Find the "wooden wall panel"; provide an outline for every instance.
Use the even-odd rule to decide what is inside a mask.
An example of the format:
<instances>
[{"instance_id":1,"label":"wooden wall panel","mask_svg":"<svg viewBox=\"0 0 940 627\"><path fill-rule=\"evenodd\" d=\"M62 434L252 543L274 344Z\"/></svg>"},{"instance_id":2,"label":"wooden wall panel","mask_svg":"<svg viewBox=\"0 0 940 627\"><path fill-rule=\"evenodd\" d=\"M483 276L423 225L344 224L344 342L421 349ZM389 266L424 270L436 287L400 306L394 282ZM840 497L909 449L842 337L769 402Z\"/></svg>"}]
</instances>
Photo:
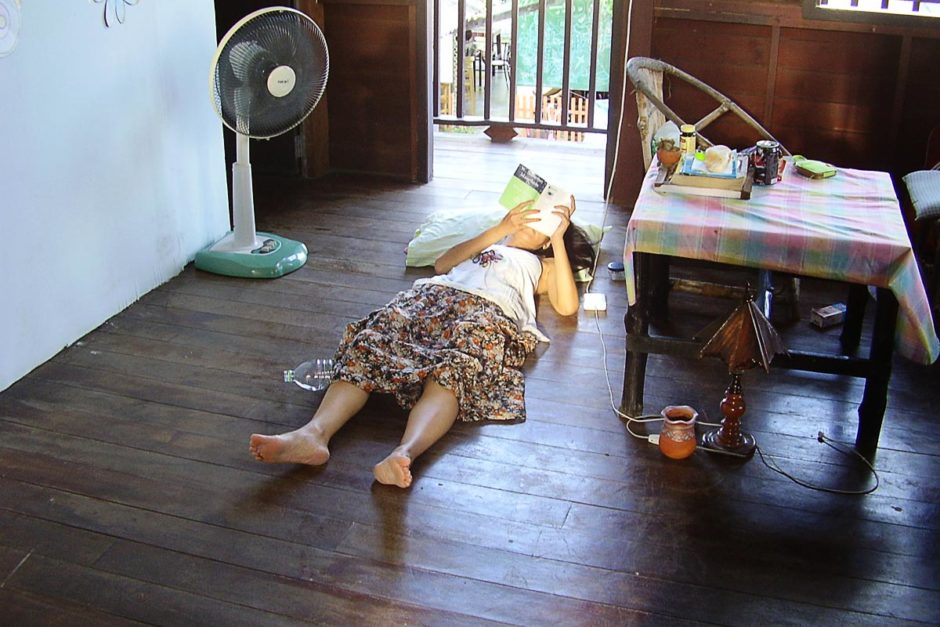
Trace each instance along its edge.
<instances>
[{"instance_id":1,"label":"wooden wall panel","mask_svg":"<svg viewBox=\"0 0 940 627\"><path fill-rule=\"evenodd\" d=\"M412 180L418 180L418 157L419 113L417 105L416 64L417 25L414 5L393 0L386 2L329 2L325 3L326 35L331 54L331 76L327 91L329 99L330 162L333 169L377 173Z\"/></svg>"},{"instance_id":2,"label":"wooden wall panel","mask_svg":"<svg viewBox=\"0 0 940 627\"><path fill-rule=\"evenodd\" d=\"M899 131L899 141L896 160L902 171L906 172L922 168L926 150L927 138L931 130L940 126L940 39L913 38L911 42L910 60L908 68L908 80L905 86L903 102L903 110Z\"/></svg>"},{"instance_id":3,"label":"wooden wall panel","mask_svg":"<svg viewBox=\"0 0 940 627\"><path fill-rule=\"evenodd\" d=\"M330 169L329 156L330 145L329 138L329 110L328 97L325 92L317 106L304 122L302 132L304 145L302 165L302 175L307 178L317 178L328 173ZM324 33L327 31L322 3L316 0L298 0L295 4L297 9L305 13L313 19Z\"/></svg>"},{"instance_id":4,"label":"wooden wall panel","mask_svg":"<svg viewBox=\"0 0 940 627\"><path fill-rule=\"evenodd\" d=\"M692 74L710 73L719 68L728 68L745 73L742 80L730 72L724 72L725 85L711 85L720 90L735 88L739 94L753 93L763 96L770 51L770 27L758 25L711 23L687 19L657 18L654 22L652 49L654 56L671 62Z\"/></svg>"},{"instance_id":5,"label":"wooden wall panel","mask_svg":"<svg viewBox=\"0 0 940 627\"><path fill-rule=\"evenodd\" d=\"M668 62L701 80L723 93L760 121L765 108L770 52L770 27L757 25L712 23L683 19L657 19L653 23L652 56ZM663 89L667 104L688 122L695 122L716 108L718 102L681 80L667 79ZM734 117L726 114L702 133L712 141L734 146L747 145L756 141L756 135L747 125Z\"/></svg>"},{"instance_id":6,"label":"wooden wall panel","mask_svg":"<svg viewBox=\"0 0 940 627\"><path fill-rule=\"evenodd\" d=\"M809 100L815 99L815 95L825 93L831 102L848 104L868 102L877 99L882 99L887 86L852 74L838 74L830 72L821 72L812 68L798 67L777 67L776 94L780 97L802 98Z\"/></svg>"},{"instance_id":7,"label":"wooden wall panel","mask_svg":"<svg viewBox=\"0 0 940 627\"><path fill-rule=\"evenodd\" d=\"M901 37L893 34L824 31L799 28L782 28L781 33L781 45L778 60L782 66L812 69L823 74L849 75L861 78L882 79L896 72Z\"/></svg>"},{"instance_id":8,"label":"wooden wall panel","mask_svg":"<svg viewBox=\"0 0 940 627\"><path fill-rule=\"evenodd\" d=\"M855 32L832 32L783 27L780 37L774 107L769 125L791 151L812 156L850 167L888 169L891 162L892 112L898 77L897 70L901 52L901 36Z\"/></svg>"}]
</instances>

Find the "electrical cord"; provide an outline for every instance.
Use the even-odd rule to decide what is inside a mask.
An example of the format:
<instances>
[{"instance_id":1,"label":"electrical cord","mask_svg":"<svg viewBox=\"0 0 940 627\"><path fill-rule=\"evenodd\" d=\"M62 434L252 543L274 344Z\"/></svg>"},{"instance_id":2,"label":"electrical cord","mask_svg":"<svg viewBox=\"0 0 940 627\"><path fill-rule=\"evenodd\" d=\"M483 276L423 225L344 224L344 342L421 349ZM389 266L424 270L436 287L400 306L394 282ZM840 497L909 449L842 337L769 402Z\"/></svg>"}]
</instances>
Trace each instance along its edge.
<instances>
[{"instance_id":1,"label":"electrical cord","mask_svg":"<svg viewBox=\"0 0 940 627\"><path fill-rule=\"evenodd\" d=\"M838 452L847 455L853 454L863 461L876 480L873 486L864 490L844 490L817 485L797 477L781 469L770 455L766 456L760 446L755 447L761 460L766 467L805 488L828 493L847 495L866 495L876 491L880 484L880 477L872 464L853 448L844 448L844 444L828 437L820 430L816 438L818 442L826 444ZM634 423L663 422L663 417L658 414L648 414L635 417L625 414L616 406L607 365L608 353L603 333L600 328L598 314L594 311L594 319L602 349L605 380L607 386L610 406L613 412L624 421L627 432L635 438L658 444L658 434L638 434L630 427ZM711 454L718 454L737 458L746 459L751 456L728 451L699 446L695 448ZM720 427L719 423L701 421L696 423L705 426ZM703 409L703 414L707 416Z\"/></svg>"},{"instance_id":2,"label":"electrical cord","mask_svg":"<svg viewBox=\"0 0 940 627\"><path fill-rule=\"evenodd\" d=\"M847 448L838 447L834 444L845 445L828 437L820 430L816 438L818 442L826 444L834 450L848 456L853 454L861 460L873 475L875 482L870 488L863 490L845 490L817 485L789 474L780 468L775 461L770 463L758 445L757 451L763 463L771 470L787 478L801 486L814 490L833 494L852 495L867 495L877 490L880 485L880 478L872 463L853 448Z\"/></svg>"}]
</instances>

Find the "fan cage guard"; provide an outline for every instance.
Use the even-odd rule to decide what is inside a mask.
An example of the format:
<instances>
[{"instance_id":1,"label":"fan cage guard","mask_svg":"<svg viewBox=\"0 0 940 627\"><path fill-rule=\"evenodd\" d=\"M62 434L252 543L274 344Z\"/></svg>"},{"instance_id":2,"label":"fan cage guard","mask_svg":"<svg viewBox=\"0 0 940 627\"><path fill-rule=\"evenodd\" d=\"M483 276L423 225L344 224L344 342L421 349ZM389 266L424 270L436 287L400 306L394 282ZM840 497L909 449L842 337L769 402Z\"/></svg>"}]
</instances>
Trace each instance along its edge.
<instances>
[{"instance_id":1,"label":"fan cage guard","mask_svg":"<svg viewBox=\"0 0 940 627\"><path fill-rule=\"evenodd\" d=\"M0 58L4 57L12 53L16 49L21 22L20 9L16 0L0 0Z\"/></svg>"},{"instance_id":2,"label":"fan cage guard","mask_svg":"<svg viewBox=\"0 0 940 627\"><path fill-rule=\"evenodd\" d=\"M229 30L218 45L210 77L210 91L215 110L226 127L240 134L257 139L269 138L285 133L300 124L315 107L324 93L329 71L329 56L325 39L320 29L310 17L299 11L284 7L274 7L260 10L246 16ZM274 95L269 88L269 79L274 71L283 72L285 67L292 70L296 83L285 96Z\"/></svg>"}]
</instances>

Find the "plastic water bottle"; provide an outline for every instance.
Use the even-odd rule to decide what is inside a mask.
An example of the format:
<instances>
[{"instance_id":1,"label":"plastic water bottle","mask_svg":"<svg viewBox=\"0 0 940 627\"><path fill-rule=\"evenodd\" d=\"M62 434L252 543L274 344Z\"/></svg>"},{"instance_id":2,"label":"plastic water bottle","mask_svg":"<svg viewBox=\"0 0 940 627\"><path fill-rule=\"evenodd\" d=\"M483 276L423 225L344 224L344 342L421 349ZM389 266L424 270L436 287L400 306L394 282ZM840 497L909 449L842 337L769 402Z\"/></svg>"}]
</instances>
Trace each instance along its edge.
<instances>
[{"instance_id":1,"label":"plastic water bottle","mask_svg":"<svg viewBox=\"0 0 940 627\"><path fill-rule=\"evenodd\" d=\"M285 382L292 382L304 389L311 391L321 391L326 389L330 384L334 363L333 359L314 359L316 360L305 361L292 370L285 370L283 374Z\"/></svg>"}]
</instances>

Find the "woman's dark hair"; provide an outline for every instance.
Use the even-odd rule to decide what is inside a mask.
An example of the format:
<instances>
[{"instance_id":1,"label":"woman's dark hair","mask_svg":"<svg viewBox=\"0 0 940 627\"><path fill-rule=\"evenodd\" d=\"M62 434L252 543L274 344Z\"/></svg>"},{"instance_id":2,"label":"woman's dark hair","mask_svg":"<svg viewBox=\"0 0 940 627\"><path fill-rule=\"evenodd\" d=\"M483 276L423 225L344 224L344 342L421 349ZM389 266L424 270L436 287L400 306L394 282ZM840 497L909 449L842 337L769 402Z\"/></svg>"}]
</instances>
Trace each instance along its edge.
<instances>
[{"instance_id":1,"label":"woman's dark hair","mask_svg":"<svg viewBox=\"0 0 940 627\"><path fill-rule=\"evenodd\" d=\"M573 273L577 273L582 270L593 270L594 264L595 252L587 233L579 227L570 223L564 234L563 239ZM534 251L537 256L549 258L554 256L552 246Z\"/></svg>"}]
</instances>

